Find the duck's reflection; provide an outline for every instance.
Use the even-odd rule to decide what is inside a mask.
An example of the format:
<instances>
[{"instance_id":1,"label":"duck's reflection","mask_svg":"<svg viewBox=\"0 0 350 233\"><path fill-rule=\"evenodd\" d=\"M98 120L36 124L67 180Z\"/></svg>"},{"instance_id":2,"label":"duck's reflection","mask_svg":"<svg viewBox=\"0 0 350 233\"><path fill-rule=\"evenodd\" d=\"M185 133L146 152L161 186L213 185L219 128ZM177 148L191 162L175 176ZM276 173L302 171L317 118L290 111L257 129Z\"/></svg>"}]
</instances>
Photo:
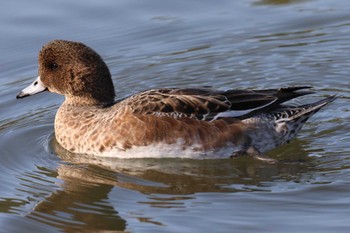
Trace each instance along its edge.
<instances>
[{"instance_id":1,"label":"duck's reflection","mask_svg":"<svg viewBox=\"0 0 350 233\"><path fill-rule=\"evenodd\" d=\"M309 170L312 165L311 160L307 152L303 151L302 147L304 142L299 140L294 140L292 145L283 147L273 152L271 156L283 161L276 164L269 164L249 158L235 159L202 160L180 159L123 159L95 157L73 154L65 150L53 139L52 142L52 147L55 152L62 160L72 164L76 164L89 166L89 169L79 169L80 173L72 171L75 166L62 166L59 170L60 176L78 178L90 182L122 187L138 191L143 193L164 194L176 194L180 195L193 194L199 192L220 192L247 191L242 189L231 188L233 184L256 186L253 190L258 189L262 181L273 181L275 178L280 179L281 174L287 174L292 179L299 179L298 176L304 171Z\"/></svg>"},{"instance_id":2,"label":"duck's reflection","mask_svg":"<svg viewBox=\"0 0 350 233\"><path fill-rule=\"evenodd\" d=\"M92 175L86 167L69 165L62 164L58 169L58 178L62 180L62 189L53 193L37 205L32 213L27 217L62 230L64 232L101 232L110 231L112 232L125 230L126 225L126 221L119 216L118 213L108 201L108 195L114 186L113 182L110 183L91 176Z\"/></svg>"},{"instance_id":3,"label":"duck's reflection","mask_svg":"<svg viewBox=\"0 0 350 233\"><path fill-rule=\"evenodd\" d=\"M303 173L311 169L310 162L298 162L306 160L308 154L301 149L302 143L296 140L292 146L282 148L274 154L283 157L283 149L287 149L288 159L297 162L270 164L245 158L233 160L200 160L178 159L120 159L95 157L72 154L64 150L53 138L51 148L62 160L57 172L57 178L62 181L62 190L56 192L37 205L31 217L51 225L54 221L56 225L67 233L78 229L82 231L113 230L124 231L126 226L126 221L119 216L117 211L110 202L108 195L114 187L138 191L148 197L148 201L135 200L134 204L145 204L153 207L164 206L171 207L176 206L178 200L184 201L195 198L195 194L199 192L237 192L273 189L273 181L270 187L266 188L266 182L279 179L298 181ZM141 215L138 221L149 222L154 220ZM290 155L296 155L292 159Z\"/></svg>"}]
</instances>

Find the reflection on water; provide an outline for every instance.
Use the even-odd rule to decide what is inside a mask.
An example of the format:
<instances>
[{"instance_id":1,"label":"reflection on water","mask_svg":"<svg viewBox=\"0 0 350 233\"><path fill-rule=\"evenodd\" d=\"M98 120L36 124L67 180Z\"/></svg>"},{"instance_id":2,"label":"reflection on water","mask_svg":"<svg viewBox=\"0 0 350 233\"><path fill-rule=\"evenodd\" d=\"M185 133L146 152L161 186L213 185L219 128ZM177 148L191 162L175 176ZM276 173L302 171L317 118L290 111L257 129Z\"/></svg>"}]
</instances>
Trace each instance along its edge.
<instances>
[{"instance_id":1,"label":"reflection on water","mask_svg":"<svg viewBox=\"0 0 350 233\"><path fill-rule=\"evenodd\" d=\"M52 146L55 153L64 161L74 164L85 164L90 168L76 169L76 166L63 165L59 167L58 174L62 177L68 177L86 180L92 182L114 185L121 187L135 190L144 193L156 193L161 194L184 195L200 192L222 192L251 191L250 187L254 190L259 190L261 186L261 182L268 181L272 181L277 178L289 180L290 179L297 180L300 173L312 170L311 158L307 157L307 153L298 148L298 142L292 149L284 152L288 155L288 161L282 161L277 164L269 164L249 158L232 159L206 160L178 159L126 159L95 157L73 154L65 150L53 138ZM118 180L118 175L122 175L122 179ZM283 152L280 155L283 160ZM262 186L261 191L265 190Z\"/></svg>"},{"instance_id":2,"label":"reflection on water","mask_svg":"<svg viewBox=\"0 0 350 233\"><path fill-rule=\"evenodd\" d=\"M47 178L60 180L59 185L60 189L50 193L33 208L27 217L38 222L50 225L65 232L81 231L94 232L98 230L125 230L127 222L118 213L118 209L108 201L110 192L115 188L134 190L149 196L148 200L140 201L139 204L147 205L153 208L185 208L185 202L196 198L193 194L204 192L250 192L255 191L270 192L274 189L273 180L284 181L302 182L302 174L313 171L312 162L299 162L306 159L307 154L298 146L299 142L295 142L295 147L284 153L295 154L298 161L282 162L273 165L246 158L234 160L205 160L175 159L121 159L84 156L78 156L63 149L54 139L50 139L50 149L62 159L56 172L45 170L38 168ZM2 204L11 206L8 210L2 209L6 212L25 204L14 200L6 199ZM153 221L152 217L140 216L136 218L140 221L163 226L163 222ZM290 155L289 159L294 159Z\"/></svg>"},{"instance_id":3,"label":"reflection on water","mask_svg":"<svg viewBox=\"0 0 350 233\"><path fill-rule=\"evenodd\" d=\"M71 166L63 165L58 169L58 178L63 180L62 189L51 194L44 200L37 204L31 213L27 217L36 221L50 225L56 228L61 229L65 232L73 232L74 229L83 232L95 232L105 230L125 230L125 221L119 216L117 211L108 202L108 194L114 186L101 182L97 182L93 179L90 179L89 175L76 169ZM66 176L67 172L70 175Z\"/></svg>"}]
</instances>

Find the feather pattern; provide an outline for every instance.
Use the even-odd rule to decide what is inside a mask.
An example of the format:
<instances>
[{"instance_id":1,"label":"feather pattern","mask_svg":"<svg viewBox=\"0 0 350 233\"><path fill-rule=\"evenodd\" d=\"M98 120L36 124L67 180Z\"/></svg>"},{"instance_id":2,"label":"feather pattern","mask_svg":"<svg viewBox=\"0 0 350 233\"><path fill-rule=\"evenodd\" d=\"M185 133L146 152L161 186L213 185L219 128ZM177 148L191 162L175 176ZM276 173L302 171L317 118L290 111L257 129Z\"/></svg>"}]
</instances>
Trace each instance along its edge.
<instances>
[{"instance_id":1,"label":"feather pattern","mask_svg":"<svg viewBox=\"0 0 350 233\"><path fill-rule=\"evenodd\" d=\"M180 89L176 88L154 89L142 92L125 99L117 104L121 106L129 106L135 114L150 114L158 116L167 116L176 118L187 117L208 121L219 119L219 118L232 117L243 119L247 118L252 115L279 108L280 104L297 97L311 93L313 92L299 91L299 90L311 88L307 86L301 86L299 87L293 87L276 89L258 90L231 90L221 91L208 88L195 89L193 88Z\"/></svg>"}]
</instances>

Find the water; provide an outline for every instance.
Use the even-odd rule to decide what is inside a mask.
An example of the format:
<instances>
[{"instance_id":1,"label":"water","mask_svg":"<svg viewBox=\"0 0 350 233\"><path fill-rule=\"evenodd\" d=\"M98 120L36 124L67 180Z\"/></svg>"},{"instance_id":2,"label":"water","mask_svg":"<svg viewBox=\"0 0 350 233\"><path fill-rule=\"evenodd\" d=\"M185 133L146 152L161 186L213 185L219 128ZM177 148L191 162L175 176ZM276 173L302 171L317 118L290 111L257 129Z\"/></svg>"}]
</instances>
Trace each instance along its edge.
<instances>
[{"instance_id":1,"label":"water","mask_svg":"<svg viewBox=\"0 0 350 233\"><path fill-rule=\"evenodd\" d=\"M0 25L2 32L0 47L0 220L0 232L92 232L100 231L126 232L348 232L350 227L350 182L350 112L349 101L350 1L304 0L184 1L162 1L158 0L140 1L32 1L14 0L0 2ZM111 70L119 98L153 87L196 86L212 86L223 89L234 88L262 88L292 85L313 85L317 93L301 100L312 101L337 92L339 99L313 117L294 141L287 145L272 151L268 155L280 161L276 164L267 164L249 159L229 160L146 159L126 160L78 157L63 150L54 139L53 121L55 113L64 98L53 94L45 93L19 101L15 99L16 94L37 76L36 56L42 45L53 39L65 39L81 41L92 47L104 57Z\"/></svg>"}]
</instances>

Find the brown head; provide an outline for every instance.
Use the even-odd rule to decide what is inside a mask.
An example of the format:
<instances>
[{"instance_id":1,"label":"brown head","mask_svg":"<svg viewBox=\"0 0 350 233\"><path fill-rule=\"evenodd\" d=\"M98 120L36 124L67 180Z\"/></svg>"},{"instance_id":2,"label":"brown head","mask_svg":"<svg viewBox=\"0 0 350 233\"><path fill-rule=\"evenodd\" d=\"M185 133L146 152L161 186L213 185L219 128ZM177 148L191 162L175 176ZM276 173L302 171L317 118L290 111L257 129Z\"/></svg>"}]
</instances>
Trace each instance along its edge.
<instances>
[{"instance_id":1,"label":"brown head","mask_svg":"<svg viewBox=\"0 0 350 233\"><path fill-rule=\"evenodd\" d=\"M39 75L38 79L34 81L32 85L22 91L17 97L20 98L40 92L37 90L45 89L65 96L70 103L82 105L104 105L113 103L115 95L114 88L109 69L101 57L93 50L82 43L62 40L54 40L45 45L41 50L38 57L39 71ZM29 92L33 89L38 89L31 93Z\"/></svg>"}]
</instances>

